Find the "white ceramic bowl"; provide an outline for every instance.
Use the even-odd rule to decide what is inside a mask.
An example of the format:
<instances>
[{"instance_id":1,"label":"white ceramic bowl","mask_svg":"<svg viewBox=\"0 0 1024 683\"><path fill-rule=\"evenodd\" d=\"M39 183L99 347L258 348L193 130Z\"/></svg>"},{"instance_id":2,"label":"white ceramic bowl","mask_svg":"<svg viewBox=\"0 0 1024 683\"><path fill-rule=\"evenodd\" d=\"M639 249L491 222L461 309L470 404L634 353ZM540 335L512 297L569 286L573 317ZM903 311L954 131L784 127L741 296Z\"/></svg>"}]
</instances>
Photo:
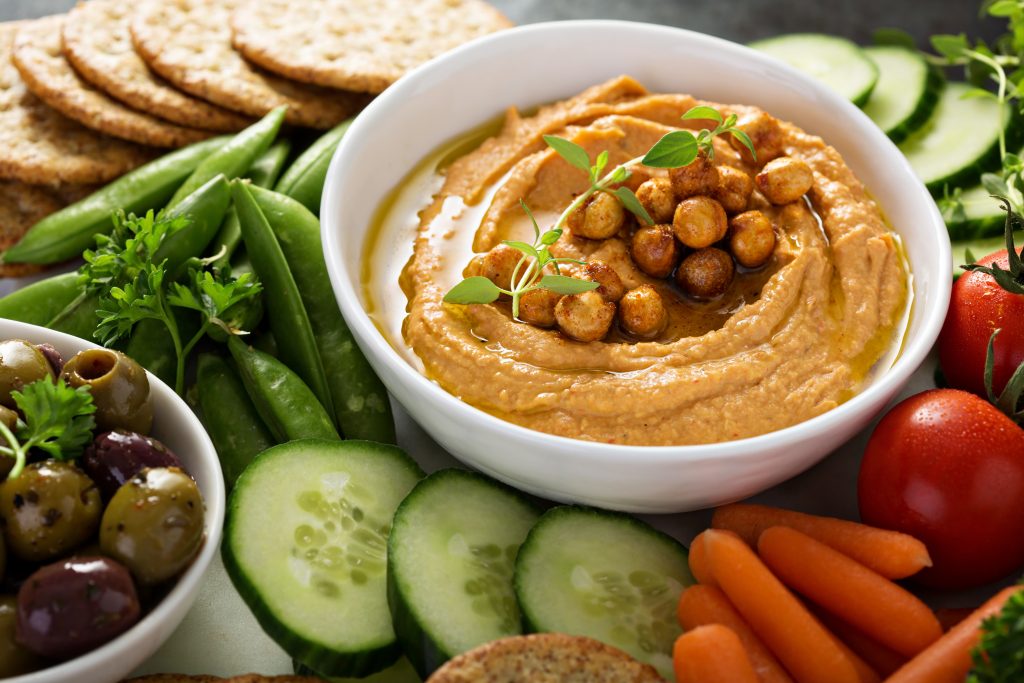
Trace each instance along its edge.
<instances>
[{"instance_id":1,"label":"white ceramic bowl","mask_svg":"<svg viewBox=\"0 0 1024 683\"><path fill-rule=\"evenodd\" d=\"M328 174L321 211L326 258L337 300L363 351L392 394L437 441L463 462L521 489L558 501L574 501L637 512L670 512L696 509L739 499L772 486L810 467L866 426L902 386L932 348L946 312L951 284L951 260L948 236L934 202L901 153L860 110L805 75L754 50L716 38L675 28L615 21L576 21L530 25L485 37L442 56L412 72L380 96L358 117L335 155ZM360 283L360 266L371 218L385 195L427 154L446 141L498 115L509 105L525 108L561 99L620 74L631 74L653 92L686 92L711 101L754 104L819 136L836 147L873 194L904 241L913 276L914 301L906 343L898 360L858 395L834 410L795 426L753 438L704 446L638 447L590 443L536 432L502 421L461 402L413 369L389 344L364 312ZM396 282L391 306L404 306L405 300Z\"/></svg>"},{"instance_id":2,"label":"white ceramic bowl","mask_svg":"<svg viewBox=\"0 0 1024 683\"><path fill-rule=\"evenodd\" d=\"M152 434L170 448L196 480L205 501L205 540L196 559L179 578L169 593L131 629L114 640L87 654L27 675L6 679L3 683L109 683L122 679L156 651L177 627L196 598L202 578L219 548L225 510L225 488L217 454L201 423L183 400L170 387L149 373L155 415ZM78 352L97 345L72 336L33 325L0 319L0 339L18 338L54 346L66 360Z\"/></svg>"}]
</instances>

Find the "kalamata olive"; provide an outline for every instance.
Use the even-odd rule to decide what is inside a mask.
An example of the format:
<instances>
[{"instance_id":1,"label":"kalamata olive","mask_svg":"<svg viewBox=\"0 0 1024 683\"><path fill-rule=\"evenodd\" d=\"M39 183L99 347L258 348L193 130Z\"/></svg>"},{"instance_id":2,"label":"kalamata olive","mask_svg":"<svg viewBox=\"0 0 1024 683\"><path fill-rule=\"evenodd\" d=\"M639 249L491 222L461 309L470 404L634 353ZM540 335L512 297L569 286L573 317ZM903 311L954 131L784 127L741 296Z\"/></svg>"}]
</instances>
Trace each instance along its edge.
<instances>
[{"instance_id":1,"label":"kalamata olive","mask_svg":"<svg viewBox=\"0 0 1024 683\"><path fill-rule=\"evenodd\" d=\"M120 428L144 434L149 432L152 424L153 412L148 378L143 368L136 362L122 353L107 349L90 349L78 353L66 362L61 373L71 387L89 386L96 408L95 418L98 430L104 431Z\"/></svg>"},{"instance_id":2,"label":"kalamata olive","mask_svg":"<svg viewBox=\"0 0 1024 683\"><path fill-rule=\"evenodd\" d=\"M44 663L37 657L16 642L17 599L14 595L6 596L0 596L0 679L11 677L27 673L43 667Z\"/></svg>"},{"instance_id":3,"label":"kalamata olive","mask_svg":"<svg viewBox=\"0 0 1024 683\"><path fill-rule=\"evenodd\" d=\"M60 375L62 371L64 363L63 358L59 351L50 344L43 343L35 346L43 355L46 359L55 377Z\"/></svg>"},{"instance_id":4,"label":"kalamata olive","mask_svg":"<svg viewBox=\"0 0 1024 683\"><path fill-rule=\"evenodd\" d=\"M111 499L103 516L100 531L100 543L103 553L126 565L139 583L145 585L157 584L174 576L187 566L198 550L203 537L204 504L196 482L179 468L151 468L143 470L123 485Z\"/></svg>"},{"instance_id":5,"label":"kalamata olive","mask_svg":"<svg viewBox=\"0 0 1024 683\"><path fill-rule=\"evenodd\" d=\"M53 378L54 375L46 358L40 350L27 341L14 339L0 342L0 404L12 408L16 407L10 392L19 390L25 385L46 377Z\"/></svg>"},{"instance_id":6,"label":"kalamata olive","mask_svg":"<svg viewBox=\"0 0 1024 683\"><path fill-rule=\"evenodd\" d=\"M0 519L9 551L14 555L28 561L39 562L51 560L69 552L88 541L95 534L103 511L100 493L95 484L85 473L70 463L47 460L27 466L18 478L5 480L0 486Z\"/></svg>"},{"instance_id":7,"label":"kalamata olive","mask_svg":"<svg viewBox=\"0 0 1024 683\"><path fill-rule=\"evenodd\" d=\"M112 559L95 556L70 558L41 568L27 579L19 591L17 601L17 641L31 652L53 659L67 659L92 650L115 638L136 623L141 611L138 597L130 574L127 569Z\"/></svg>"},{"instance_id":8,"label":"kalamata olive","mask_svg":"<svg viewBox=\"0 0 1024 683\"><path fill-rule=\"evenodd\" d=\"M179 459L161 442L151 437L123 430L115 430L100 434L86 449L80 463L82 468L97 485L104 499L109 500L123 484L147 467L176 467L184 469Z\"/></svg>"}]
</instances>

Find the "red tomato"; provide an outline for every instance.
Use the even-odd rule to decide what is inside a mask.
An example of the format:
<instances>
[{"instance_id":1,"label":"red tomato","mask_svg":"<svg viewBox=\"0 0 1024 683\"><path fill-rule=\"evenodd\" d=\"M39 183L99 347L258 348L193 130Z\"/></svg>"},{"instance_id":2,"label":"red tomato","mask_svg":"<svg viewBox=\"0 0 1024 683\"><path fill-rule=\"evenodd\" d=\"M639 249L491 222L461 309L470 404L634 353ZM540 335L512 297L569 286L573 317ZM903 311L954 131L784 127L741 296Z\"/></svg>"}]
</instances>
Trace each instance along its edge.
<instances>
[{"instance_id":1,"label":"red tomato","mask_svg":"<svg viewBox=\"0 0 1024 683\"><path fill-rule=\"evenodd\" d=\"M1024 431L988 402L972 394L958 390L938 389L915 395L898 404L883 418L869 439L859 474L858 491L860 514L865 523L910 534L927 544L934 565L914 577L923 584L943 588L966 588L999 579L1024 565Z\"/></svg>"},{"instance_id":2,"label":"red tomato","mask_svg":"<svg viewBox=\"0 0 1024 683\"><path fill-rule=\"evenodd\" d=\"M987 346L994 329L1002 329L994 344L994 364L993 387L998 395L1011 375L1024 360L1024 296L1008 292L998 285L989 274L977 272L966 272L953 284L950 306L938 343L942 371L950 386L985 396L984 369ZM994 262L1004 269L1008 266L1007 253L1005 249L989 255L978 262L989 267Z\"/></svg>"}]
</instances>

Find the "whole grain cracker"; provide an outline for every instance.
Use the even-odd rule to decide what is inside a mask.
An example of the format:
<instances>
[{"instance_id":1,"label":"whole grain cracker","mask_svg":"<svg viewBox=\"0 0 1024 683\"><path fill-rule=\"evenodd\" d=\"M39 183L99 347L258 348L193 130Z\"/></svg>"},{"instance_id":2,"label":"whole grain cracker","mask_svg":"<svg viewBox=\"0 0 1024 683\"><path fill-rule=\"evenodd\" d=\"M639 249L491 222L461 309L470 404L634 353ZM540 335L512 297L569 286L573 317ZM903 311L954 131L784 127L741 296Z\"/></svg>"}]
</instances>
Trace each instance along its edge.
<instances>
[{"instance_id":1,"label":"whole grain cracker","mask_svg":"<svg viewBox=\"0 0 1024 683\"><path fill-rule=\"evenodd\" d=\"M230 17L242 0L143 0L135 9L130 26L134 44L138 52L153 70L181 89L226 108L254 116L261 116L281 105L289 105L286 120L292 124L322 129L330 128L354 113L366 103L365 96L302 84L265 72L249 64L231 45Z\"/></svg>"},{"instance_id":2,"label":"whole grain cracker","mask_svg":"<svg viewBox=\"0 0 1024 683\"><path fill-rule=\"evenodd\" d=\"M64 56L81 76L96 87L131 107L183 126L222 132L238 131L252 123L251 119L182 92L152 72L133 48L129 26L130 15L135 4L134 0L90 0L79 4L67 15L62 31Z\"/></svg>"},{"instance_id":3,"label":"whole grain cracker","mask_svg":"<svg viewBox=\"0 0 1024 683\"><path fill-rule=\"evenodd\" d=\"M26 85L36 96L55 109L84 125L109 135L138 143L160 147L179 147L211 137L211 132L175 125L127 107L98 90L81 78L62 54L61 27L65 18L60 14L25 23L16 33L12 54L12 59Z\"/></svg>"},{"instance_id":4,"label":"whole grain cracker","mask_svg":"<svg viewBox=\"0 0 1024 683\"><path fill-rule=\"evenodd\" d=\"M263 67L299 81L325 86L375 93L383 90L409 70L434 57L474 38L509 27L512 23L497 10L480 0L305 0L250 0L232 14L233 44L247 58Z\"/></svg>"},{"instance_id":5,"label":"whole grain cracker","mask_svg":"<svg viewBox=\"0 0 1024 683\"><path fill-rule=\"evenodd\" d=\"M324 683L321 679L313 677L288 675L266 676L258 674L248 674L227 678L205 675L167 674L156 674L126 679L122 683Z\"/></svg>"},{"instance_id":6,"label":"whole grain cracker","mask_svg":"<svg viewBox=\"0 0 1024 683\"><path fill-rule=\"evenodd\" d=\"M82 186L69 186L58 188L51 188L26 184L16 181L0 181L0 253L17 243L28 229L47 216L59 210L69 203L62 195L67 195L69 199L81 191ZM21 277L42 271L48 266L31 264L9 264L0 262L0 278Z\"/></svg>"},{"instance_id":7,"label":"whole grain cracker","mask_svg":"<svg viewBox=\"0 0 1024 683\"><path fill-rule=\"evenodd\" d=\"M0 23L0 178L16 180L34 184L55 185L61 183L101 183L109 181L152 159L156 155L154 150L106 136L84 127L53 110L29 92L10 58L14 35L24 22Z\"/></svg>"}]
</instances>

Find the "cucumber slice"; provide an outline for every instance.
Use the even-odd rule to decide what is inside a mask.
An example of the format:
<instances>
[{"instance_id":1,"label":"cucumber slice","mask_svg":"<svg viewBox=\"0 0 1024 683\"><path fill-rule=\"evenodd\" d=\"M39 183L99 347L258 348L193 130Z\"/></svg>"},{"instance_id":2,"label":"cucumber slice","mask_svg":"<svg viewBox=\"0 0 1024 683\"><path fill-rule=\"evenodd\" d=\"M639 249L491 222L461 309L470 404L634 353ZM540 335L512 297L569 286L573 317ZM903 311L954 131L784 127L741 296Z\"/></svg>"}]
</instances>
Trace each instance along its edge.
<instances>
[{"instance_id":1,"label":"cucumber slice","mask_svg":"<svg viewBox=\"0 0 1024 683\"><path fill-rule=\"evenodd\" d=\"M880 76L875 88L864 108L865 112L897 145L927 122L935 108L944 84L942 73L928 64L924 57L917 51L898 46L874 46L864 48L864 52L878 67Z\"/></svg>"},{"instance_id":2,"label":"cucumber slice","mask_svg":"<svg viewBox=\"0 0 1024 683\"><path fill-rule=\"evenodd\" d=\"M391 623L386 594L386 542L395 508L423 475L416 463L397 447L362 441L309 440L294 441L273 447L258 455L238 479L229 500L222 551L229 577L265 631L291 656L326 676L365 676L395 664L401 654Z\"/></svg>"},{"instance_id":3,"label":"cucumber slice","mask_svg":"<svg viewBox=\"0 0 1024 683\"><path fill-rule=\"evenodd\" d=\"M694 582L688 567L687 550L677 541L629 515L573 506L552 508L540 518L521 547L516 563L515 588L527 630L589 636L621 649L656 668L667 679L672 680L672 647L681 630L676 619L676 607L681 591Z\"/></svg>"},{"instance_id":4,"label":"cucumber slice","mask_svg":"<svg viewBox=\"0 0 1024 683\"><path fill-rule=\"evenodd\" d=\"M958 277L964 273L962 266L971 262L967 256L967 250L971 252L976 259L980 259L994 252L1006 249L1005 235L981 239L956 242L952 243L952 253L954 278ZM1024 230L1014 232L1014 242L1015 248L1019 252L1024 244Z\"/></svg>"},{"instance_id":5,"label":"cucumber slice","mask_svg":"<svg viewBox=\"0 0 1024 683\"><path fill-rule=\"evenodd\" d=\"M991 98L963 98L964 94L973 89L968 83L948 83L940 97L934 113L925 126L902 143L900 147L921 179L934 192L941 192L944 186L963 186L975 183L983 172L998 166L999 140L1000 130L1008 132L1013 116L1008 103L1002 107Z\"/></svg>"},{"instance_id":6,"label":"cucumber slice","mask_svg":"<svg viewBox=\"0 0 1024 683\"><path fill-rule=\"evenodd\" d=\"M521 619L512 584L516 553L541 512L515 491L481 475L460 469L438 471L419 483L399 507L395 515L388 543L388 599L396 634L405 653L424 680L449 659L486 642L521 633Z\"/></svg>"},{"instance_id":7,"label":"cucumber slice","mask_svg":"<svg viewBox=\"0 0 1024 683\"><path fill-rule=\"evenodd\" d=\"M329 683L421 683L421 679L407 659L403 657L395 664L388 668L367 677L358 678L342 677L330 677L319 674L297 660L293 660L293 669L296 676L318 678Z\"/></svg>"},{"instance_id":8,"label":"cucumber slice","mask_svg":"<svg viewBox=\"0 0 1024 683\"><path fill-rule=\"evenodd\" d=\"M879 77L878 67L867 57L862 49L849 40L830 35L809 33L783 35L751 43L750 46L779 59L813 77L859 106L863 106L869 99Z\"/></svg>"},{"instance_id":9,"label":"cucumber slice","mask_svg":"<svg viewBox=\"0 0 1024 683\"><path fill-rule=\"evenodd\" d=\"M976 185L962 192L960 196L963 207L963 217L946 217L946 225L952 241L978 240L994 236L1000 236L1003 232L1006 215L999 201L993 198L988 191L982 185Z\"/></svg>"}]
</instances>

